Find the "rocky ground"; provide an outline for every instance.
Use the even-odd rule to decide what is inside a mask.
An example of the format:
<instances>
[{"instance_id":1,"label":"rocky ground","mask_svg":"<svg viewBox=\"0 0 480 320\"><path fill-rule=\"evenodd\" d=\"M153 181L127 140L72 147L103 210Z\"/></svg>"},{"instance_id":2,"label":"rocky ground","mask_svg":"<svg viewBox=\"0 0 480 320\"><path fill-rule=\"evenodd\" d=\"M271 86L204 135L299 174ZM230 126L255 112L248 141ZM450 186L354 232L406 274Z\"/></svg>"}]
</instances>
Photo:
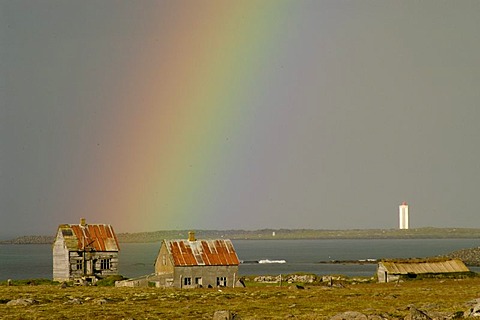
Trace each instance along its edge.
<instances>
[{"instance_id":1,"label":"rocky ground","mask_svg":"<svg viewBox=\"0 0 480 320\"><path fill-rule=\"evenodd\" d=\"M466 264L470 266L480 266L480 247L475 247L477 248L472 248L459 250L446 255L451 258L456 258L461 260Z\"/></svg>"},{"instance_id":2,"label":"rocky ground","mask_svg":"<svg viewBox=\"0 0 480 320\"><path fill-rule=\"evenodd\" d=\"M384 319L427 320L431 319L446 320L480 316L480 278L456 279L440 279L417 280L394 283L369 283L347 282L336 279L320 283L310 284L311 278L297 278L294 280L306 280L304 284L290 284L280 287L276 285L268 285L240 288L184 289L87 287L63 287L58 285L0 286L0 319L7 319L158 319L213 319L217 320L286 319L310 319L353 320Z\"/></svg>"}]
</instances>

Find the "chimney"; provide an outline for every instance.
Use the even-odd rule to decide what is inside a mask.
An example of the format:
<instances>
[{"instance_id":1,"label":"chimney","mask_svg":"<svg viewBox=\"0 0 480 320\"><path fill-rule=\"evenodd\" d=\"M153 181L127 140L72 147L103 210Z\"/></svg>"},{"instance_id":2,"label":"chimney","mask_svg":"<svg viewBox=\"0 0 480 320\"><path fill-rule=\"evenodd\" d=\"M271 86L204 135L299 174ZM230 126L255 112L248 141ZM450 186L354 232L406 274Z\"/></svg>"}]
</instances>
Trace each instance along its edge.
<instances>
[{"instance_id":1,"label":"chimney","mask_svg":"<svg viewBox=\"0 0 480 320\"><path fill-rule=\"evenodd\" d=\"M195 233L194 231L190 231L188 234L188 241L196 241L195 237Z\"/></svg>"},{"instance_id":2,"label":"chimney","mask_svg":"<svg viewBox=\"0 0 480 320\"><path fill-rule=\"evenodd\" d=\"M86 219L85 218L81 218L80 221L80 226L85 227L86 225Z\"/></svg>"}]
</instances>

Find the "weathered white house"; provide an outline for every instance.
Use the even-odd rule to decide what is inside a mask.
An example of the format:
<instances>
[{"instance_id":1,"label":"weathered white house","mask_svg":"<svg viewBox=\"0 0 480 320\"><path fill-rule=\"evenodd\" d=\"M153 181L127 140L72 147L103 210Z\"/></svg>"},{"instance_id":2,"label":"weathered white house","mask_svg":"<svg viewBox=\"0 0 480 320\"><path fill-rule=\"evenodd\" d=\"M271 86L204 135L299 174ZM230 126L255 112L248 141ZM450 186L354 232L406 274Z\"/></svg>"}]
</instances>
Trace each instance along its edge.
<instances>
[{"instance_id":1,"label":"weathered white house","mask_svg":"<svg viewBox=\"0 0 480 320\"><path fill-rule=\"evenodd\" d=\"M154 278L157 286L164 287L190 288L201 287L235 287L238 280L238 272L239 260L235 250L231 241L227 239L207 240L196 240L193 232L189 232L189 239L173 240L163 240L157 257L155 263L155 274Z\"/></svg>"},{"instance_id":2,"label":"weathered white house","mask_svg":"<svg viewBox=\"0 0 480 320\"><path fill-rule=\"evenodd\" d=\"M58 227L56 237L53 246L53 281L67 281L94 282L98 279L106 276L118 274L118 257L119 247L117 238L111 225L103 224L86 224L85 219L81 219L80 224L63 224Z\"/></svg>"},{"instance_id":3,"label":"weathered white house","mask_svg":"<svg viewBox=\"0 0 480 320\"><path fill-rule=\"evenodd\" d=\"M443 259L417 259L395 260L384 260L378 263L377 272L378 282L389 282L396 281L400 279L404 279L422 277L452 277L471 274L471 272L461 260L457 259Z\"/></svg>"}]
</instances>

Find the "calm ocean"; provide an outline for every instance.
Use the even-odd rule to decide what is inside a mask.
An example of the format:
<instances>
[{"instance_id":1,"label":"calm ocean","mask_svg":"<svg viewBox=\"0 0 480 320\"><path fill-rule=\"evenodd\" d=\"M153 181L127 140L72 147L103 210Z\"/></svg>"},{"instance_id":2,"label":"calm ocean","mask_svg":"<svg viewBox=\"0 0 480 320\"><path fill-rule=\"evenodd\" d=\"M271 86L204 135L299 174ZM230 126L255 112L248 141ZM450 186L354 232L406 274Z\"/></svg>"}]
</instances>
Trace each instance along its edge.
<instances>
[{"instance_id":1,"label":"calm ocean","mask_svg":"<svg viewBox=\"0 0 480 320\"><path fill-rule=\"evenodd\" d=\"M379 239L371 240L364 239L360 240L232 240L240 260L247 262L240 265L239 271L240 275L285 274L299 272L315 273L319 275L336 274L342 274L350 276L373 276L376 269L376 264L355 265L331 264L320 264L319 261L344 260L427 257L445 254L460 249L476 247L480 247L480 239ZM0 245L0 280L13 279L52 278L52 245ZM130 278L152 273L154 269L153 265L161 243L122 243L120 257L120 274ZM249 263L262 260L281 263ZM472 271L480 272L480 268L472 268Z\"/></svg>"}]
</instances>

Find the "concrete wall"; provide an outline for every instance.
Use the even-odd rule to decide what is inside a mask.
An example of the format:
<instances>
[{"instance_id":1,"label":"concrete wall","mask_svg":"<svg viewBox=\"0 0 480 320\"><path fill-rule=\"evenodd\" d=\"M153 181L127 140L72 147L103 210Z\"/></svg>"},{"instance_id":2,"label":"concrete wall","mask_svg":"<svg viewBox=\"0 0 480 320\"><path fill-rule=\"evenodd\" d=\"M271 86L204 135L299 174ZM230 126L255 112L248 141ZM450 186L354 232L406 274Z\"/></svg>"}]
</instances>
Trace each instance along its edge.
<instances>
[{"instance_id":1,"label":"concrete wall","mask_svg":"<svg viewBox=\"0 0 480 320\"><path fill-rule=\"evenodd\" d=\"M220 287L218 286L234 287L236 282L238 279L238 266L192 266L188 267L175 267L173 275L173 286L179 288L211 287ZM219 286L218 280L225 280L220 284ZM187 278L191 280L184 280Z\"/></svg>"},{"instance_id":2,"label":"concrete wall","mask_svg":"<svg viewBox=\"0 0 480 320\"><path fill-rule=\"evenodd\" d=\"M158 287L166 288L170 288L174 287L173 281L174 283L174 278L173 273L171 274L167 274L157 275L149 280L151 282L155 283L155 286Z\"/></svg>"},{"instance_id":3,"label":"concrete wall","mask_svg":"<svg viewBox=\"0 0 480 320\"><path fill-rule=\"evenodd\" d=\"M115 287L148 287L148 285L149 281L145 278L141 279L129 280L116 281L115 283Z\"/></svg>"},{"instance_id":4,"label":"concrete wall","mask_svg":"<svg viewBox=\"0 0 480 320\"><path fill-rule=\"evenodd\" d=\"M164 242L163 241L155 262L155 273L160 275L161 274L173 274L174 270L174 267L172 259L168 251Z\"/></svg>"},{"instance_id":5,"label":"concrete wall","mask_svg":"<svg viewBox=\"0 0 480 320\"><path fill-rule=\"evenodd\" d=\"M175 267L172 258L169 253L164 242L163 241L155 262L155 272L156 276L149 281L155 282L156 286L161 287L191 288L204 287L218 287L217 278L223 282L228 287L234 287L238 279L238 266L189 266Z\"/></svg>"}]
</instances>

